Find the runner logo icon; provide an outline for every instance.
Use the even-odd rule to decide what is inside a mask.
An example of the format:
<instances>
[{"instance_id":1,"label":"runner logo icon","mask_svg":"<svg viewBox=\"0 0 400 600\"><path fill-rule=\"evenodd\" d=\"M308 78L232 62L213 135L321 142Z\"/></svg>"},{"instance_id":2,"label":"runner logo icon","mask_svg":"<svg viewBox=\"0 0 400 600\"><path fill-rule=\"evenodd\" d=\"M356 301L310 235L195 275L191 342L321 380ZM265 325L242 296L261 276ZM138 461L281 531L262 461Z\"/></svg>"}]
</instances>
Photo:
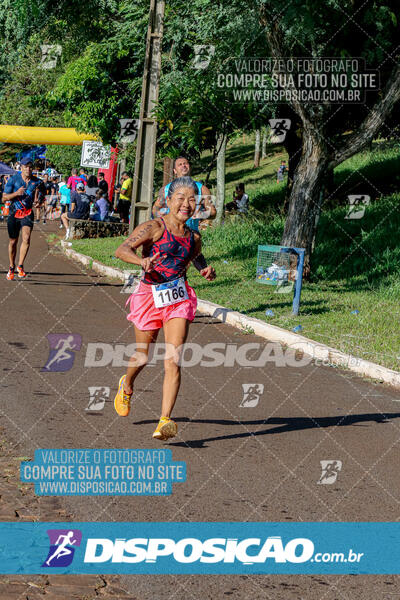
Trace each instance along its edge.
<instances>
[{"instance_id":1,"label":"runner logo icon","mask_svg":"<svg viewBox=\"0 0 400 600\"><path fill-rule=\"evenodd\" d=\"M239 406L242 407L248 408L257 406L259 401L260 396L264 393L264 384L242 384L243 392L243 398Z\"/></svg>"},{"instance_id":2,"label":"runner logo icon","mask_svg":"<svg viewBox=\"0 0 400 600\"><path fill-rule=\"evenodd\" d=\"M49 537L50 545L49 551L45 561L42 565L42 567L65 567L70 565L74 557L75 550L74 546L76 547L80 546L82 538L82 533L80 530L56 529L51 529L46 531Z\"/></svg>"},{"instance_id":3,"label":"runner logo icon","mask_svg":"<svg viewBox=\"0 0 400 600\"><path fill-rule=\"evenodd\" d=\"M137 136L140 125L140 119L120 119L120 142L125 143L130 143L134 142Z\"/></svg>"},{"instance_id":4,"label":"runner logo icon","mask_svg":"<svg viewBox=\"0 0 400 600\"><path fill-rule=\"evenodd\" d=\"M58 44L54 45L45 44L40 46L42 53L41 62L39 68L47 70L55 68L57 64L58 58L61 57L62 51L62 46Z\"/></svg>"},{"instance_id":5,"label":"runner logo icon","mask_svg":"<svg viewBox=\"0 0 400 600\"><path fill-rule=\"evenodd\" d=\"M360 219L364 216L366 208L370 203L370 195L348 195L348 202L349 202L346 215L345 214L345 219Z\"/></svg>"},{"instance_id":6,"label":"runner logo icon","mask_svg":"<svg viewBox=\"0 0 400 600\"><path fill-rule=\"evenodd\" d=\"M342 461L336 460L322 460L320 462L322 471L320 479L317 483L320 484L331 484L335 483L338 475L342 468Z\"/></svg>"},{"instance_id":7,"label":"runner logo icon","mask_svg":"<svg viewBox=\"0 0 400 600\"><path fill-rule=\"evenodd\" d=\"M79 351L81 347L82 339L79 334L70 334L48 334L47 337L50 346L48 359L45 365L41 370L43 372L64 372L70 370L73 365L75 356L74 352Z\"/></svg>"},{"instance_id":8,"label":"runner logo icon","mask_svg":"<svg viewBox=\"0 0 400 600\"><path fill-rule=\"evenodd\" d=\"M99 412L104 409L105 403L108 399L110 395L110 387L90 386L88 389L90 397L88 405L85 410L91 412Z\"/></svg>"},{"instance_id":9,"label":"runner logo icon","mask_svg":"<svg viewBox=\"0 0 400 600\"><path fill-rule=\"evenodd\" d=\"M291 123L291 119L269 119L269 122L271 130L270 139L270 143L281 143L285 140L287 132L290 130Z\"/></svg>"},{"instance_id":10,"label":"runner logo icon","mask_svg":"<svg viewBox=\"0 0 400 600\"><path fill-rule=\"evenodd\" d=\"M215 54L215 45L194 45L194 54L195 54L193 63L193 67L198 70L204 70L209 66L211 59Z\"/></svg>"}]
</instances>

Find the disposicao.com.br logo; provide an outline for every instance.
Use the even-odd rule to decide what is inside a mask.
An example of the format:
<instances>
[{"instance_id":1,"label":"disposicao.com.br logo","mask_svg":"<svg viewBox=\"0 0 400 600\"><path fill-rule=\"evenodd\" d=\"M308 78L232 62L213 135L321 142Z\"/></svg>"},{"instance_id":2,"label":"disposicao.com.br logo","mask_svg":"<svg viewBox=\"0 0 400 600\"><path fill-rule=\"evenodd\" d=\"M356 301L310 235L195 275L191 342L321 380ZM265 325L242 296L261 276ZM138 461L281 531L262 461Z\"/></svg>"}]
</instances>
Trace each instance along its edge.
<instances>
[{"instance_id":1,"label":"disposicao.com.br logo","mask_svg":"<svg viewBox=\"0 0 400 600\"><path fill-rule=\"evenodd\" d=\"M400 523L394 522L312 522L288 523L266 522L94 522L0 523L0 574L40 574L54 572L73 574L115 573L124 574L270 574L276 573L297 574L353 574L399 574Z\"/></svg>"},{"instance_id":2,"label":"disposicao.com.br logo","mask_svg":"<svg viewBox=\"0 0 400 600\"><path fill-rule=\"evenodd\" d=\"M293 538L284 544L280 536L270 536L265 539L259 538L211 538L203 540L191 537L183 538L176 541L169 538L119 538L114 540L106 538L91 538L87 540L84 563L105 563L109 561L113 563L155 563L168 557L181 564L200 563L233 563L238 562L244 565L262 564L269 560L279 563L291 563L295 564L309 562L359 562L363 554L357 553L350 549L347 554L343 552L329 553L315 552L314 544L309 538Z\"/></svg>"}]
</instances>

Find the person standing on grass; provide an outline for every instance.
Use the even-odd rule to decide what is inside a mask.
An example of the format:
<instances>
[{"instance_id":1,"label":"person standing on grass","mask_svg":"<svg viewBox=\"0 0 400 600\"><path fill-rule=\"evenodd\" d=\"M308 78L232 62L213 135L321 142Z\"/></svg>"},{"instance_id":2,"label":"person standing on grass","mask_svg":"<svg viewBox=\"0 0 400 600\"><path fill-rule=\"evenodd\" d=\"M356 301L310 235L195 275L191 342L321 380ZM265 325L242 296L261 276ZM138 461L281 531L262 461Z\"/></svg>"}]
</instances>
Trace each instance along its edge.
<instances>
[{"instance_id":1,"label":"person standing on grass","mask_svg":"<svg viewBox=\"0 0 400 600\"><path fill-rule=\"evenodd\" d=\"M141 266L143 275L139 287L129 298L130 312L127 319L134 322L137 352L130 360L127 373L121 377L114 403L115 410L122 417L128 417L130 410L134 381L147 362L150 344L156 341L159 331L163 328L166 345L174 352L165 358L164 365L165 370L160 420L152 437L161 441L175 436L177 432L177 424L170 418L180 388L181 372L179 357L187 337L189 325L196 315L197 299L195 292L188 284L186 278L186 271L191 261L207 281L215 280L215 270L207 264L201 253L201 235L188 227L186 223L195 211L198 186L190 177L179 177L169 185L167 204L169 211L164 218L157 218L139 225L117 250L114 255L127 263ZM141 247L141 257L136 253Z\"/></svg>"},{"instance_id":2,"label":"person standing on grass","mask_svg":"<svg viewBox=\"0 0 400 600\"><path fill-rule=\"evenodd\" d=\"M15 263L18 241L21 232L22 237L22 242L20 247L19 258L17 269L18 279L25 279L24 263L30 246L30 240L34 222L33 213L33 209L37 206L39 199L39 187L41 182L37 177L33 176L32 171L33 164L31 158L23 158L21 161L21 172L14 175L8 180L5 186L2 200L11 202L7 223L9 239L8 254L9 252L9 269L7 275L7 280L13 280L15 275Z\"/></svg>"}]
</instances>

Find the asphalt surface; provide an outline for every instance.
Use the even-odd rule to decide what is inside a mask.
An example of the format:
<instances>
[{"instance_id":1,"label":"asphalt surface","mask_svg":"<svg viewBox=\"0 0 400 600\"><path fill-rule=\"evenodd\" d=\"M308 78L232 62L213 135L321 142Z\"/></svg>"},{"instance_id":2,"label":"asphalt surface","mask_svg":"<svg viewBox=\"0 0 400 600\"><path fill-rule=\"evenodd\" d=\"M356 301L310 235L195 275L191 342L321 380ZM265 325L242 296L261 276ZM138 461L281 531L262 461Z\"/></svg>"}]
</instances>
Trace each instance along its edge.
<instances>
[{"instance_id":1,"label":"asphalt surface","mask_svg":"<svg viewBox=\"0 0 400 600\"><path fill-rule=\"evenodd\" d=\"M0 225L1 368L0 387L1 423L7 439L15 448L16 455L33 456L36 448L172 448L173 459L187 461L187 482L175 484L171 497L74 497L62 500L75 521L396 521L399 517L400 491L398 469L400 426L400 392L362 379L346 371L311 364L301 367L277 366L270 362L264 367L185 367L174 416L179 426L178 437L165 446L150 437L159 419L162 381L162 363L146 368L136 382L134 407L128 419L117 417L112 402L123 367L84 367L88 343L126 344L134 342L133 326L126 320L125 302L128 296L121 293L121 286L82 268L47 245L48 232L58 233L55 224L35 226L31 248L25 267L29 275L27 281L6 282L7 258L7 233L4 225ZM398 598L398 576L121 576L121 585L140 600L163 597L167 600L222 598L226 596L239 599L355 599ZM188 341L202 345L217 342L240 345L263 340L201 315L191 325ZM49 353L48 333L80 334L83 348L76 352L72 369L63 373L41 372ZM88 414L89 386L110 386L110 396L101 414ZM322 460L343 462L335 484L319 486ZM257 406L243 407L243 384L264 384Z\"/></svg>"}]
</instances>

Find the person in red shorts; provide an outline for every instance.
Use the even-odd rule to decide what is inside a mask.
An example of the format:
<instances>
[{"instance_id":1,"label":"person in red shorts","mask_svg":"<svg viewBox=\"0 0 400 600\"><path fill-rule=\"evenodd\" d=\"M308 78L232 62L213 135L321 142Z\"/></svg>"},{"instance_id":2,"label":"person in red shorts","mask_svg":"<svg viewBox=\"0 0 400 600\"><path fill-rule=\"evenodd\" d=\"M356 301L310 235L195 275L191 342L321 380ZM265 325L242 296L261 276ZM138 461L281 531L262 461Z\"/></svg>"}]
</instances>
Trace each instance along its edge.
<instances>
[{"instance_id":1,"label":"person in red shorts","mask_svg":"<svg viewBox=\"0 0 400 600\"><path fill-rule=\"evenodd\" d=\"M169 212L164 218L157 218L139 225L117 250L115 256L126 262L142 266L143 275L138 288L129 298L130 312L127 318L134 323L137 349L134 356L130 359L127 373L121 377L114 403L115 409L120 416L129 416L134 381L147 362L150 344L155 342L159 331L163 328L166 346L174 349L170 356L166 356L164 363L165 369L160 421L152 437L163 440L176 436L177 425L170 417L176 401L181 379L179 360L179 353L187 337L189 324L194 319L197 305L197 298L195 292L186 282L186 271L191 261L207 281L215 280L215 270L207 264L201 252L201 236L187 227L186 222L195 211L197 187L193 180L188 176L175 179L170 185L167 201ZM142 247L142 257L138 257L137 250Z\"/></svg>"}]
</instances>

